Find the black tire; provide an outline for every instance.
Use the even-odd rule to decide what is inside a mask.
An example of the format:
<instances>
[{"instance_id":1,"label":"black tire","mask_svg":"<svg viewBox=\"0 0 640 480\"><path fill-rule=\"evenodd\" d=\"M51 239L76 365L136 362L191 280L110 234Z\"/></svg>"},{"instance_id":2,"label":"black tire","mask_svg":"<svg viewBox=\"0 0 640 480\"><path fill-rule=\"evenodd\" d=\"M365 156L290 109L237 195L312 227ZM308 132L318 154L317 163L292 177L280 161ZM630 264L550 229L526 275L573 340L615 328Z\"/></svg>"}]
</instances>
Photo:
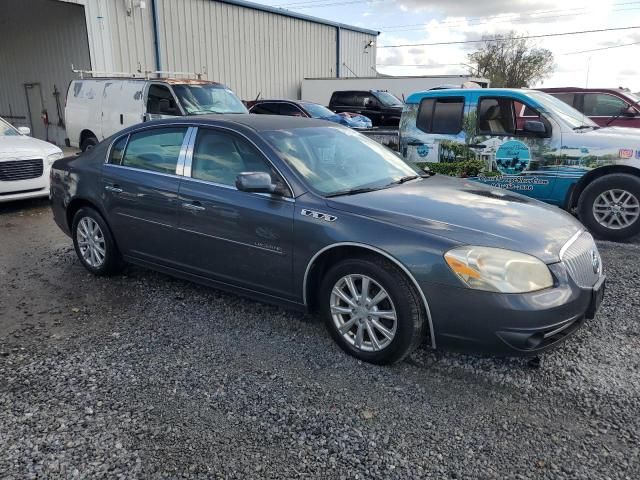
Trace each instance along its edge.
<instances>
[{"instance_id":1,"label":"black tire","mask_svg":"<svg viewBox=\"0 0 640 480\"><path fill-rule=\"evenodd\" d=\"M98 139L94 136L90 136L90 137L85 138L82 142L80 146L82 152L84 152L92 149L99 143Z\"/></svg>"},{"instance_id":2,"label":"black tire","mask_svg":"<svg viewBox=\"0 0 640 480\"><path fill-rule=\"evenodd\" d=\"M97 276L108 276L113 275L121 271L124 265L121 255L114 241L113 237L107 224L100 214L92 208L88 207L83 207L76 212L73 219L71 232L74 246L77 255L83 265L88 271ZM97 224L102 235L100 237L103 241L104 259L99 265L91 265L84 256L79 243L79 238L83 235L78 233L81 222L85 218L90 219Z\"/></svg>"},{"instance_id":3,"label":"black tire","mask_svg":"<svg viewBox=\"0 0 640 480\"><path fill-rule=\"evenodd\" d=\"M344 351L359 359L370 363L382 365L400 362L412 352L424 339L425 314L419 294L404 273L395 265L382 257L376 256L366 256L344 260L331 267L324 276L320 289L320 310L328 330L333 338ZM334 322L331 311L331 294L336 283L347 275L365 275L380 285L388 293L396 312L396 330L395 335L389 344L383 349L376 351L367 351L357 348L345 339Z\"/></svg>"},{"instance_id":4,"label":"black tire","mask_svg":"<svg viewBox=\"0 0 640 480\"><path fill-rule=\"evenodd\" d=\"M635 197L637 201L640 201L640 179L634 175L619 173L605 175L588 184L579 197L577 209L578 217L594 236L601 239L616 241L620 241L632 237L640 232L640 218L636 218L634 222L623 228L616 229L607 227L599 223L594 214L593 209L594 203L602 193L612 190L623 190L628 192Z\"/></svg>"}]
</instances>

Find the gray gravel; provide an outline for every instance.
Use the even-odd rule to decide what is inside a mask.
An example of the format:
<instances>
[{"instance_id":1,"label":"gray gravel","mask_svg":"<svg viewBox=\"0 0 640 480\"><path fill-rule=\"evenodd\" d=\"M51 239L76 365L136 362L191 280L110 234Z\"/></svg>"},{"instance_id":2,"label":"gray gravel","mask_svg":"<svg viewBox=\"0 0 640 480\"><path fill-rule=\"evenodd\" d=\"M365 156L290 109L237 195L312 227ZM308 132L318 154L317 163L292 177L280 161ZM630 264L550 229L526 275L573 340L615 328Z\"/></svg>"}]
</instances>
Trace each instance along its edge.
<instances>
[{"instance_id":1,"label":"gray gravel","mask_svg":"<svg viewBox=\"0 0 640 480\"><path fill-rule=\"evenodd\" d=\"M319 320L132 267L122 276L101 280L86 273L75 257L70 240L55 228L45 202L0 205L0 478L304 478L611 479L640 479L640 244L600 244L609 280L608 296L600 314L563 347L543 357L541 369L528 368L526 361L434 353L425 345L404 364L388 368L375 367L346 356L331 341Z\"/></svg>"}]
</instances>

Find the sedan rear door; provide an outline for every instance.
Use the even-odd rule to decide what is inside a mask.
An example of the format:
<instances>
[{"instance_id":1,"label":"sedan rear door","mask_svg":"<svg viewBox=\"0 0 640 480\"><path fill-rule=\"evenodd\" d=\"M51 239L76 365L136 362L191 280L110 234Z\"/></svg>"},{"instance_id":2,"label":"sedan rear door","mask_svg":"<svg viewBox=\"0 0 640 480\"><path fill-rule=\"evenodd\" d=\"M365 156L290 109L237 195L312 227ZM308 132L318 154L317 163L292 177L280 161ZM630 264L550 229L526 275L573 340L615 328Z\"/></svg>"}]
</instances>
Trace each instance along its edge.
<instances>
[{"instance_id":1,"label":"sedan rear door","mask_svg":"<svg viewBox=\"0 0 640 480\"><path fill-rule=\"evenodd\" d=\"M189 136L193 129L183 126L161 126L163 127L146 128L121 137L114 142L110 150L109 157L102 170L101 185L103 190L104 208L108 215L108 220L120 249L124 255L159 264L170 264L173 253L177 247L176 240L178 193L182 164Z\"/></svg>"}]
</instances>

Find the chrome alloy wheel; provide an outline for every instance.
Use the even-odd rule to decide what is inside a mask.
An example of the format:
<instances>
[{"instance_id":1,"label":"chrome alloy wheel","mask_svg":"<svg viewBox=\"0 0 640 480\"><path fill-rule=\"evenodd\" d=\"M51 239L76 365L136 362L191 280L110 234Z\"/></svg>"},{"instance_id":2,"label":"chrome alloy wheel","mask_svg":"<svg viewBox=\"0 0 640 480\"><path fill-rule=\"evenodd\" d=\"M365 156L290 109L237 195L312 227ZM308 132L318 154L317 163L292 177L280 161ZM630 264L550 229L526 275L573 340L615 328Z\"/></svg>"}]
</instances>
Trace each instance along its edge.
<instances>
[{"instance_id":1,"label":"chrome alloy wheel","mask_svg":"<svg viewBox=\"0 0 640 480\"><path fill-rule=\"evenodd\" d=\"M370 277L363 275L354 274L344 276L337 281L332 290L330 298L330 306L333 322L344 339L357 349L368 352L374 352L382 350L390 344L395 336L397 328L397 314L391 298L383 287Z\"/></svg>"},{"instance_id":2,"label":"chrome alloy wheel","mask_svg":"<svg viewBox=\"0 0 640 480\"><path fill-rule=\"evenodd\" d=\"M619 230L628 227L638 220L640 213L640 203L637 197L628 191L620 189L612 189L601 193L594 202L593 207L593 213L595 218L599 224L609 229Z\"/></svg>"},{"instance_id":3,"label":"chrome alloy wheel","mask_svg":"<svg viewBox=\"0 0 640 480\"><path fill-rule=\"evenodd\" d=\"M76 231L76 237L79 249L83 259L90 266L94 268L100 268L105 261L106 247L104 235L98 223L92 217L83 217L78 223Z\"/></svg>"}]
</instances>

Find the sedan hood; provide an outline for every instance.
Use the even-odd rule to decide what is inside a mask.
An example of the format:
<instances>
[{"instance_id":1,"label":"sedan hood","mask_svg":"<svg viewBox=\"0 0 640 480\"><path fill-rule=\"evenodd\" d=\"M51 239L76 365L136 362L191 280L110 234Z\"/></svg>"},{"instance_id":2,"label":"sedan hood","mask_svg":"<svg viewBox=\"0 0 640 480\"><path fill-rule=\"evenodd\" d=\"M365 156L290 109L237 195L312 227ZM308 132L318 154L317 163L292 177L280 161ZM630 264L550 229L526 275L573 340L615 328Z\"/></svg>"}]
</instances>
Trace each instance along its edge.
<instances>
[{"instance_id":1,"label":"sedan hood","mask_svg":"<svg viewBox=\"0 0 640 480\"><path fill-rule=\"evenodd\" d=\"M569 214L560 209L509 191L483 185L474 181L436 175L431 177L376 191L348 196L335 197L328 200L329 206L336 209L419 230L453 240L462 244L480 245L520 251L534 256L548 263L559 262L559 251L573 235L584 227Z\"/></svg>"},{"instance_id":2,"label":"sedan hood","mask_svg":"<svg viewBox=\"0 0 640 480\"><path fill-rule=\"evenodd\" d=\"M49 155L61 152L60 148L47 142L23 135L0 136L0 161L33 158L45 158Z\"/></svg>"}]
</instances>

